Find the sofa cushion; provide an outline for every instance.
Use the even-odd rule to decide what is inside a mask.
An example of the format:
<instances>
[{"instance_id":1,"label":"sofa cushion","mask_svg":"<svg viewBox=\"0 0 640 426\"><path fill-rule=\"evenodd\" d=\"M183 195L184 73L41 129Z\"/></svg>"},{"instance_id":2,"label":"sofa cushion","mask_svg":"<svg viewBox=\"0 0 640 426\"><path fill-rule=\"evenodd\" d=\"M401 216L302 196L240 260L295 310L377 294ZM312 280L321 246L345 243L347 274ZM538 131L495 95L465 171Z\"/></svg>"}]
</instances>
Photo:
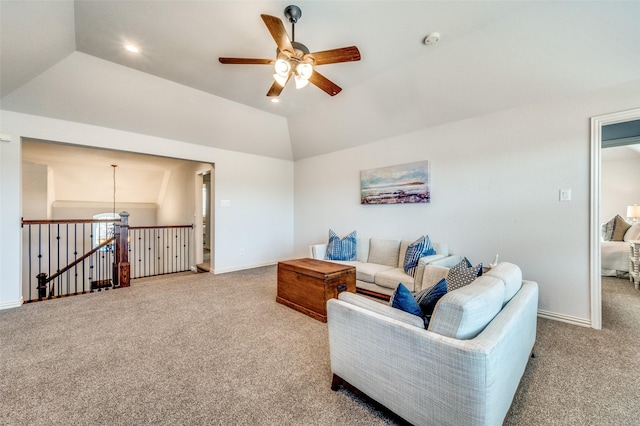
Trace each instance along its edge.
<instances>
[{"instance_id":1,"label":"sofa cushion","mask_svg":"<svg viewBox=\"0 0 640 426\"><path fill-rule=\"evenodd\" d=\"M436 306L427 330L449 337L459 339L471 339L477 336L502 309L505 290L503 282L493 276L483 276L478 278L471 284L449 292L440 299Z\"/></svg>"},{"instance_id":2,"label":"sofa cushion","mask_svg":"<svg viewBox=\"0 0 640 426\"><path fill-rule=\"evenodd\" d=\"M466 257L457 264L451 267L447 275L447 284L449 292L470 284L481 274L482 265L472 266Z\"/></svg>"},{"instance_id":3,"label":"sofa cushion","mask_svg":"<svg viewBox=\"0 0 640 426\"><path fill-rule=\"evenodd\" d=\"M430 321L434 309L437 303L447 292L447 286L446 279L442 278L437 284L414 294L414 296L420 307L424 321L425 327L427 327Z\"/></svg>"},{"instance_id":4,"label":"sofa cushion","mask_svg":"<svg viewBox=\"0 0 640 426\"><path fill-rule=\"evenodd\" d=\"M399 309L422 318L423 317L421 309L413 294L407 288L403 283L399 283L396 289L392 295L389 301L389 306L394 308Z\"/></svg>"},{"instance_id":5,"label":"sofa cushion","mask_svg":"<svg viewBox=\"0 0 640 426\"><path fill-rule=\"evenodd\" d=\"M602 237L603 241L623 241L625 234L631 225L623 219L620 215L617 215L604 224L602 228Z\"/></svg>"},{"instance_id":6,"label":"sofa cushion","mask_svg":"<svg viewBox=\"0 0 640 426\"><path fill-rule=\"evenodd\" d=\"M504 305L516 294L521 287L522 283L522 273L519 267L513 263L503 262L495 266L490 271L486 273L487 276L491 276L497 278L503 282L505 286L505 292L503 304Z\"/></svg>"},{"instance_id":7,"label":"sofa cushion","mask_svg":"<svg viewBox=\"0 0 640 426\"><path fill-rule=\"evenodd\" d=\"M357 266L356 271L356 279L362 281L374 283L376 275L381 272L386 271L393 269L392 267L380 264L372 263L362 263ZM390 288L395 288L399 281L396 281L394 285ZM406 273L404 276L406 277Z\"/></svg>"},{"instance_id":8,"label":"sofa cushion","mask_svg":"<svg viewBox=\"0 0 640 426\"><path fill-rule=\"evenodd\" d=\"M341 239L339 237L333 230L329 230L329 239L326 252L325 260L340 260L347 261L356 260L356 231L352 232Z\"/></svg>"},{"instance_id":9,"label":"sofa cushion","mask_svg":"<svg viewBox=\"0 0 640 426\"><path fill-rule=\"evenodd\" d=\"M393 268L382 271L376 273L374 279L374 283L382 287L390 288L395 289L399 282L404 283L406 287L413 291L414 289L414 278L406 274L402 268Z\"/></svg>"},{"instance_id":10,"label":"sofa cushion","mask_svg":"<svg viewBox=\"0 0 640 426\"><path fill-rule=\"evenodd\" d=\"M422 257L436 254L435 250L432 248L429 236L425 235L408 245L404 252L403 261L403 268L406 273L414 278L418 260Z\"/></svg>"},{"instance_id":11,"label":"sofa cushion","mask_svg":"<svg viewBox=\"0 0 640 426\"><path fill-rule=\"evenodd\" d=\"M378 264L393 267L397 267L400 247L400 240L371 238L370 241L368 263Z\"/></svg>"}]
</instances>

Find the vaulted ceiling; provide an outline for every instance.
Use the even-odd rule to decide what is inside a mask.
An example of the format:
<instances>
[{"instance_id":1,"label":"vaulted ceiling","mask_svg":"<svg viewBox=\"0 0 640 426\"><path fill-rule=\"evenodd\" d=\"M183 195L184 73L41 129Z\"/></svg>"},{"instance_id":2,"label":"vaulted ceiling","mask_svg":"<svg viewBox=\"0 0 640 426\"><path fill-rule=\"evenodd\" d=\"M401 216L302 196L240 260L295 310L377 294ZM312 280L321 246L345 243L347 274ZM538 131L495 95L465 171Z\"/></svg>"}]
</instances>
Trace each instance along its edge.
<instances>
[{"instance_id":1,"label":"vaulted ceiling","mask_svg":"<svg viewBox=\"0 0 640 426\"><path fill-rule=\"evenodd\" d=\"M288 84L276 105L265 96L273 80L269 65L224 65L217 62L220 56L271 58L276 54L275 44L259 14L278 16L292 30L282 13L290 1L0 1L1 33L0 100L2 109L97 125L278 158L301 159L511 107L565 97L639 78L640 70L639 1L566 2L554 1L296 1L303 14L295 29L296 40L304 43L312 52L353 45L360 49L362 61L321 66L321 73L344 89L333 98L312 85L300 90ZM234 138L232 130L223 134L215 132L223 127L256 127L253 137ZM430 32L440 32L441 40L427 47L422 41ZM267 136L269 125L286 127L285 135ZM125 42L137 44L142 51L136 56L122 49ZM234 120L219 120L221 111L233 111ZM253 122L242 121L248 110Z\"/></svg>"}]
</instances>

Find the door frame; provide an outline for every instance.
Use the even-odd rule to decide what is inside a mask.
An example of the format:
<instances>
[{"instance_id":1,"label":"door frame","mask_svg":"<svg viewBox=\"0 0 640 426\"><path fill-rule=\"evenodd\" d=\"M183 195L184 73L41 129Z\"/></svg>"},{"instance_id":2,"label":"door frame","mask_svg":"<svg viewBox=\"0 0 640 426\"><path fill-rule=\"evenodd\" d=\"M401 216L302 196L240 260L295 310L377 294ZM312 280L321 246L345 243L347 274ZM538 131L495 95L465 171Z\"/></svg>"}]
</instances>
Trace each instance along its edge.
<instances>
[{"instance_id":1,"label":"door frame","mask_svg":"<svg viewBox=\"0 0 640 426\"><path fill-rule=\"evenodd\" d=\"M591 145L590 212L590 266L591 312L591 328L602 329L602 304L601 281L600 224L601 159L602 126L640 119L640 108L598 116L591 117Z\"/></svg>"}]
</instances>

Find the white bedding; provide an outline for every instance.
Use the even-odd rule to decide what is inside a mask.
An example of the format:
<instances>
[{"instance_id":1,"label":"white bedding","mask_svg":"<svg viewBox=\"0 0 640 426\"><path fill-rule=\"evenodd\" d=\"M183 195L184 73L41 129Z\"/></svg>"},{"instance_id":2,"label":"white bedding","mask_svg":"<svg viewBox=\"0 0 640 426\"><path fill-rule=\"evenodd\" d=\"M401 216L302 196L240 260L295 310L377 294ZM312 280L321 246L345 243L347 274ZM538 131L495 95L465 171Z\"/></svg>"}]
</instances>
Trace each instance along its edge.
<instances>
[{"instance_id":1,"label":"white bedding","mask_svg":"<svg viewBox=\"0 0 640 426\"><path fill-rule=\"evenodd\" d=\"M624 241L601 241L601 267L603 276L615 276L619 274L615 271L628 272L629 268L629 243Z\"/></svg>"},{"instance_id":2,"label":"white bedding","mask_svg":"<svg viewBox=\"0 0 640 426\"><path fill-rule=\"evenodd\" d=\"M601 241L601 276L618 276L629 272L629 250L630 252L629 240L640 240L640 222L636 222L628 229L624 236L623 241Z\"/></svg>"}]
</instances>

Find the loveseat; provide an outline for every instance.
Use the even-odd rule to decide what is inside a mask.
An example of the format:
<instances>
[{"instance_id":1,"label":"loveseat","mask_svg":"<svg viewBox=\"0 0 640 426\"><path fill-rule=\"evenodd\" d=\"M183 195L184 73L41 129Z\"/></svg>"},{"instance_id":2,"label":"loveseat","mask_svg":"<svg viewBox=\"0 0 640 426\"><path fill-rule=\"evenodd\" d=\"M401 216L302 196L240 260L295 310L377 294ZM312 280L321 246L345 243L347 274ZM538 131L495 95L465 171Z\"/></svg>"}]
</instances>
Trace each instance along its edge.
<instances>
[{"instance_id":1,"label":"loveseat","mask_svg":"<svg viewBox=\"0 0 640 426\"><path fill-rule=\"evenodd\" d=\"M333 262L354 266L356 270L356 287L359 292L387 296L391 296L401 281L410 291L419 291L422 287L422 279L425 265L432 264L447 267L451 267L460 261L462 257L450 255L447 244L432 242L432 246L435 250L436 254L419 258L414 277L405 272L403 265L407 249L413 242L408 240L373 238L356 238L356 260L349 261L331 260ZM326 256L327 244L316 244L309 247L310 258L324 260Z\"/></svg>"},{"instance_id":2,"label":"loveseat","mask_svg":"<svg viewBox=\"0 0 640 426\"><path fill-rule=\"evenodd\" d=\"M512 263L500 263L468 285L446 293L437 303L426 331L422 318L356 294L344 292L327 302L331 368L333 373L332 390L348 384L384 406L405 420L416 425L502 425L533 349L536 335L538 287L535 282L523 280L521 270Z\"/></svg>"}]
</instances>

